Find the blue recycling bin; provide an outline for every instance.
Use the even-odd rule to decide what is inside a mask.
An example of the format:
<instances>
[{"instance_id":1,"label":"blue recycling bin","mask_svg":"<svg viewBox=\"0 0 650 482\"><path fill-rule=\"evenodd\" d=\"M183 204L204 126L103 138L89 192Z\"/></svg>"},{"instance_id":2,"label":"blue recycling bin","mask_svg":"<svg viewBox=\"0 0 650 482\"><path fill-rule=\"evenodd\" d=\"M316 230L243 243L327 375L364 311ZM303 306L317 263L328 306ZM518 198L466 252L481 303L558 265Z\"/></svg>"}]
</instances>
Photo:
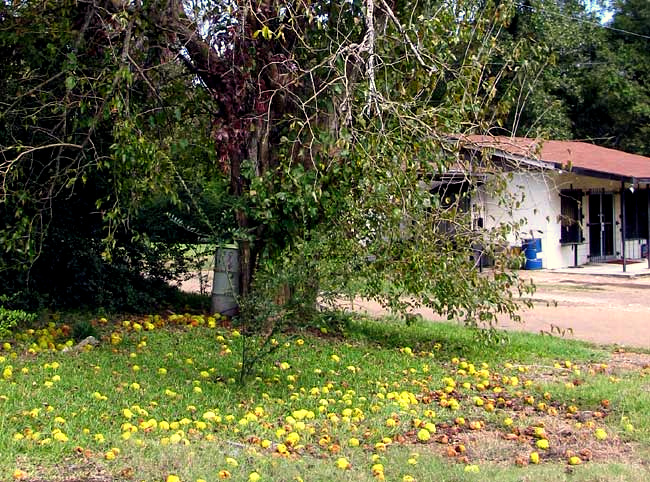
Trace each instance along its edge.
<instances>
[{"instance_id":1,"label":"blue recycling bin","mask_svg":"<svg viewBox=\"0 0 650 482\"><path fill-rule=\"evenodd\" d=\"M527 239L523 240L522 245L522 249L524 252L525 259L525 263L524 267L528 270L534 270L542 268L542 260L539 255L542 251L542 246L541 239L537 238Z\"/></svg>"}]
</instances>

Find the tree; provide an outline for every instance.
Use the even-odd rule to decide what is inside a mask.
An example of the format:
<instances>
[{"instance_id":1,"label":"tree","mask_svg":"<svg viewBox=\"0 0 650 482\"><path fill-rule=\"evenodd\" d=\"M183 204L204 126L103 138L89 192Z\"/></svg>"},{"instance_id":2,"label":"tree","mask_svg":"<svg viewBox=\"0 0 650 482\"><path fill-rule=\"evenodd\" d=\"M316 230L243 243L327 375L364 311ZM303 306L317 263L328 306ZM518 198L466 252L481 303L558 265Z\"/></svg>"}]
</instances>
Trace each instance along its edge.
<instances>
[{"instance_id":1,"label":"tree","mask_svg":"<svg viewBox=\"0 0 650 482\"><path fill-rule=\"evenodd\" d=\"M595 56L592 69L588 71L583 84L581 102L575 106L576 136L591 138L606 146L644 155L650 155L650 146L648 139L650 120L650 90L649 86L650 50L650 6L647 2L632 0L614 2L614 15L610 24L611 29L604 30L605 40L600 44Z\"/></svg>"},{"instance_id":2,"label":"tree","mask_svg":"<svg viewBox=\"0 0 650 482\"><path fill-rule=\"evenodd\" d=\"M517 4L506 34L501 40L507 49L519 51L521 62L511 67L501 85L502 104L509 112L508 121L494 131L524 137L540 137L554 139L571 139L575 137L576 104L581 100L585 71L591 70L594 60L594 54L604 40L595 12L589 10L583 0L562 0L552 1L528 0Z\"/></svg>"},{"instance_id":3,"label":"tree","mask_svg":"<svg viewBox=\"0 0 650 482\"><path fill-rule=\"evenodd\" d=\"M480 276L471 257L478 245L496 258L507 256L502 249L507 234L518 228L510 223L489 231L470 224L471 213L463 207L473 187L469 174L466 189L449 203L446 193L427 187L453 168L494 173L495 188L502 188L507 180L487 158L481 166L468 165L449 141L449 134L484 130L508 114L496 93L504 71L521 61L499 41L513 14L510 2L460 0L453 2L388 2L384 0L318 2L296 1L188 2L157 0L102 6L90 1L63 3L70 11L51 13L49 5L30 3L1 17L11 33L33 23L44 7L46 31L61 18L70 19L56 53L61 64L29 83L31 69L18 61L4 78L16 79L13 91L27 103L34 88L45 91L32 108L11 105L12 121L24 130L2 142L7 168L17 182L30 172L25 161L43 153L41 174L57 194L81 188L85 171L110 176L111 182L98 203L108 229L104 234L107 255L117 250L116 226L125 226L147 191L170 193L176 200L186 174L178 171L187 151L174 141L179 119L167 116L174 94L160 95L173 85L185 86L193 99L209 97L211 131L219 171L229 178L228 199L237 225L232 231L206 222L216 238L232 237L239 243L242 296L249 297L267 285L272 299L290 280L292 287L283 309L295 312L313 305L317 295L327 288L338 291L363 277L365 295L380 298L396 309L405 309L403 295L410 295L441 312L491 324L499 312L514 315L517 306L511 287L518 283L504 262L489 276ZM18 120L34 115L39 123L54 116L41 116L44 106L57 106L59 101L48 101L49 83L65 78L54 98L65 100L63 113L39 131L44 137L25 144L32 127ZM16 189L3 200L7 208L27 191L34 206L46 205L54 198L36 189ZM42 169L59 157L57 149L66 151L64 171ZM26 227L16 241L38 246ZM94 142L98 132L111 132L100 150ZM39 59L36 50L16 53L16 58ZM486 67L496 56L504 63L501 70ZM166 114L150 123L152 105ZM181 83L171 81L180 70L190 75ZM79 67L81 47L89 66ZM94 66L92 49L102 54ZM18 34L11 48L21 49ZM77 62L69 65L68 48ZM204 117L188 116L200 125ZM21 212L17 219L33 219ZM104 121L110 129L97 129Z\"/></svg>"},{"instance_id":4,"label":"tree","mask_svg":"<svg viewBox=\"0 0 650 482\"><path fill-rule=\"evenodd\" d=\"M608 26L600 24L597 13L589 8L594 3L577 0L546 2L530 0L519 5L508 29L509 38L503 39L515 49L525 49L525 61L509 77L513 80L503 83L503 103L510 111L511 117L504 127L515 135L589 140L598 144L641 154L648 154L647 134L649 99L647 87L648 57L648 2L627 0L614 3L613 17Z\"/></svg>"},{"instance_id":5,"label":"tree","mask_svg":"<svg viewBox=\"0 0 650 482\"><path fill-rule=\"evenodd\" d=\"M393 307L401 307L401 294L426 295L427 303L440 311L489 319L494 310L512 313L515 307L506 290L491 296L514 281L511 277L496 275L489 284L475 273L470 257L477 235L457 205L441 205L439 196L421 188L430 176L444 173L458 160L447 144L446 134L484 128L486 115L502 117L494 107L493 94L501 74L486 76L486 65L497 53L512 62L497 41L508 22L510 5L471 1L390 4L368 0L361 2L243 2L229 5L231 14L223 15L223 4L216 3L211 18L219 18L210 37L201 35L201 22L187 15L180 2L169 4L167 26L178 35L186 61L213 96L218 106L214 132L220 158L231 179L231 192L237 199L238 240L241 250L241 283L244 297L250 292L255 273L276 278L283 267L308 264L310 276L328 281L336 273L362 273L374 281L367 285L368 295L387 298ZM482 245L492 246L503 238L509 227L483 234ZM329 262L310 263L303 253L318 254ZM440 228L450 222L457 224L453 239ZM385 293L381 278L390 280L392 293ZM311 302L318 292L311 290Z\"/></svg>"},{"instance_id":6,"label":"tree","mask_svg":"<svg viewBox=\"0 0 650 482\"><path fill-rule=\"evenodd\" d=\"M136 237L129 224L137 210L154 196L165 197L172 206L179 198L178 175L204 182L213 154L209 146L209 125L203 114L211 101L192 85L185 72L155 40L137 33L147 25L96 2L3 2L0 8L0 47L6 56L0 67L2 102L0 106L0 171L3 177L0 192L1 236L5 250L0 260L0 277L7 292L36 292L50 305L99 304L116 309L142 309L151 298L142 292L153 287L142 279L162 281L175 274L166 259L170 254L163 243L151 244L144 236Z\"/></svg>"}]
</instances>

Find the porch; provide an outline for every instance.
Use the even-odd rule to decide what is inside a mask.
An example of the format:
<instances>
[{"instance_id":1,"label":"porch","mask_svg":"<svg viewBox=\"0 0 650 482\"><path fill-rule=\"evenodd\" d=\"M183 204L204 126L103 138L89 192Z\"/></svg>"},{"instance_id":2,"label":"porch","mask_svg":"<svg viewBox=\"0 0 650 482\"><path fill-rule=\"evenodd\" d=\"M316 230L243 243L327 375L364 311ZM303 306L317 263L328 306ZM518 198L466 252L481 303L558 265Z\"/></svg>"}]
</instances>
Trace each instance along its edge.
<instances>
[{"instance_id":1,"label":"porch","mask_svg":"<svg viewBox=\"0 0 650 482\"><path fill-rule=\"evenodd\" d=\"M488 229L509 221L522 222L519 233L512 233L509 240L513 247L521 244L521 238L536 238L542 243L536 258L543 268L554 270L564 270L606 275L639 276L649 272L650 254L648 248L650 236L650 158L574 141L540 141L532 139L483 136L468 136L458 139L470 162L480 165L484 150L488 150L493 160L502 164L508 176L510 196L516 201L514 209L502 205L500 197L494 196L487 183L478 189L471 205L473 213Z\"/></svg>"},{"instance_id":2,"label":"porch","mask_svg":"<svg viewBox=\"0 0 650 482\"><path fill-rule=\"evenodd\" d=\"M625 268L623 272L623 260L616 260L615 262L595 263L589 263L574 267L543 270L551 273L566 274L579 276L583 275L588 276L608 276L626 278L650 277L649 261L645 259L626 259Z\"/></svg>"}]
</instances>

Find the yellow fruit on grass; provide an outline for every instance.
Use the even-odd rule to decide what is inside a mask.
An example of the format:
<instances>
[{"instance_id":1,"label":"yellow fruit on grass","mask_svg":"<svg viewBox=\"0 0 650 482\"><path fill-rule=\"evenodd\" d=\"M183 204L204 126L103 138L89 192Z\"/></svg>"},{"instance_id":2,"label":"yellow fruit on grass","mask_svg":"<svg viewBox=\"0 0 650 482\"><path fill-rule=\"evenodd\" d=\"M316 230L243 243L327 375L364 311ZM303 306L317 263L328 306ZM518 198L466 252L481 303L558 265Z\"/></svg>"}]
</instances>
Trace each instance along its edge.
<instances>
[{"instance_id":1,"label":"yellow fruit on grass","mask_svg":"<svg viewBox=\"0 0 650 482\"><path fill-rule=\"evenodd\" d=\"M603 440L607 439L608 436L606 431L604 429L600 428L597 428L594 433L597 439L599 440Z\"/></svg>"},{"instance_id":2,"label":"yellow fruit on grass","mask_svg":"<svg viewBox=\"0 0 650 482\"><path fill-rule=\"evenodd\" d=\"M549 441L546 439L539 439L538 441L537 439L536 446L539 448L543 450L547 450L549 447Z\"/></svg>"},{"instance_id":3,"label":"yellow fruit on grass","mask_svg":"<svg viewBox=\"0 0 650 482\"><path fill-rule=\"evenodd\" d=\"M27 475L24 471L20 469L16 469L13 473L13 478L17 480L19 480L27 477Z\"/></svg>"},{"instance_id":4,"label":"yellow fruit on grass","mask_svg":"<svg viewBox=\"0 0 650 482\"><path fill-rule=\"evenodd\" d=\"M429 440L431 436L429 431L426 429L420 429L422 430L418 431L417 436L418 440L425 442Z\"/></svg>"},{"instance_id":5,"label":"yellow fruit on grass","mask_svg":"<svg viewBox=\"0 0 650 482\"><path fill-rule=\"evenodd\" d=\"M350 462L345 458L341 457L337 459L336 464L339 469L344 470L348 470L351 466Z\"/></svg>"}]
</instances>

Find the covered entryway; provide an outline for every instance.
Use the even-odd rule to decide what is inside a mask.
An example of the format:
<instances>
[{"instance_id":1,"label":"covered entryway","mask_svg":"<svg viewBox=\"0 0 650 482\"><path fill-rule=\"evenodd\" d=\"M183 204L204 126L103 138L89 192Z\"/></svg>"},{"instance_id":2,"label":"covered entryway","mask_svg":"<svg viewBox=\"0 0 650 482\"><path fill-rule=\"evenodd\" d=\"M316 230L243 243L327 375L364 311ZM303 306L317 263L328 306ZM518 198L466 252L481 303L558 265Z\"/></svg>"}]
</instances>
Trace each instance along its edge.
<instances>
[{"instance_id":1,"label":"covered entryway","mask_svg":"<svg viewBox=\"0 0 650 482\"><path fill-rule=\"evenodd\" d=\"M453 173L459 176L470 171L481 172L487 155L496 163L502 163L508 173L507 193L516 202L507 209L502 197L485 190L470 204L475 205L487 229L501 229L505 221L516 221L519 235L538 232L543 240L543 267L549 269L609 264L625 273L630 263L641 267L640 259L647 257L647 269L650 274L650 251L647 247L650 236L650 158L577 141L543 140L517 137L470 135L455 138L463 151L462 168ZM520 242L515 232L506 234L512 247Z\"/></svg>"},{"instance_id":2,"label":"covered entryway","mask_svg":"<svg viewBox=\"0 0 650 482\"><path fill-rule=\"evenodd\" d=\"M614 197L612 193L598 192L589 194L589 217L588 221L589 235L589 256L590 262L596 263L608 261L615 258L614 245Z\"/></svg>"}]
</instances>

